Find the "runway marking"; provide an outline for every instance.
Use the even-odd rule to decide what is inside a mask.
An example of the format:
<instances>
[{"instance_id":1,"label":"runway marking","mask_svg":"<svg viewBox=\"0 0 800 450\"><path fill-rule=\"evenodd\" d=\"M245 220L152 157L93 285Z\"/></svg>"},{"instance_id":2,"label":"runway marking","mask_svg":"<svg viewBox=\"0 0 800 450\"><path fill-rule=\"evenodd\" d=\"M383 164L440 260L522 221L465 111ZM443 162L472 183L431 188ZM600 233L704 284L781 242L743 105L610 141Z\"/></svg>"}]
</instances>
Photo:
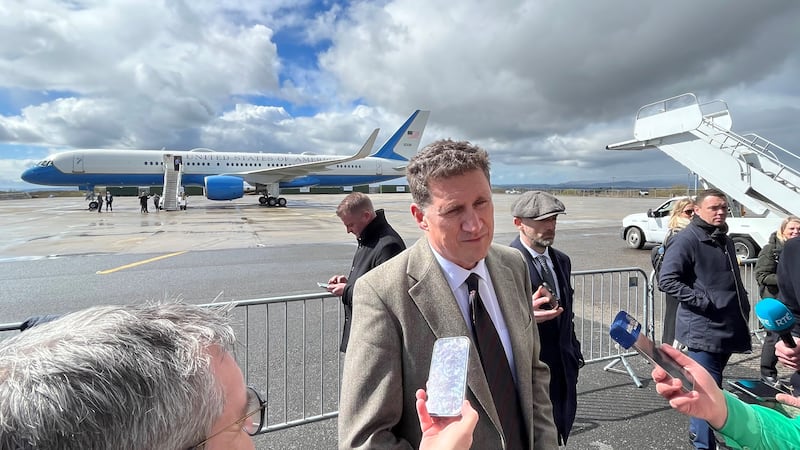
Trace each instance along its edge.
<instances>
[{"instance_id":1,"label":"runway marking","mask_svg":"<svg viewBox=\"0 0 800 450\"><path fill-rule=\"evenodd\" d=\"M180 255L188 251L180 251L168 254L167 254L152 258L125 265L110 269L98 271L95 273L101 275L108 274L134 267L145 264L172 257Z\"/></svg>"}]
</instances>

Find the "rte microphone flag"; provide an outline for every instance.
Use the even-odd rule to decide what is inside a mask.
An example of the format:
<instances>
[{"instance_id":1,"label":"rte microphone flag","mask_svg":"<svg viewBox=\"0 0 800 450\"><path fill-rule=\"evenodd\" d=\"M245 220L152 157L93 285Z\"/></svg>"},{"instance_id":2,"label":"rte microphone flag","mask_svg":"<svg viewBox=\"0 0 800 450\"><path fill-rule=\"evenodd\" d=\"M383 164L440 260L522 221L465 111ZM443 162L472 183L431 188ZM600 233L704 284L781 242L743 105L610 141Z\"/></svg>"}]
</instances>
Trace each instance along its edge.
<instances>
[{"instance_id":1,"label":"rte microphone flag","mask_svg":"<svg viewBox=\"0 0 800 450\"><path fill-rule=\"evenodd\" d=\"M786 345L791 348L797 347L791 333L795 324L795 320L794 316L783 303L773 298L765 298L755 304L755 311L758 318L764 328L768 331L778 334Z\"/></svg>"}]
</instances>

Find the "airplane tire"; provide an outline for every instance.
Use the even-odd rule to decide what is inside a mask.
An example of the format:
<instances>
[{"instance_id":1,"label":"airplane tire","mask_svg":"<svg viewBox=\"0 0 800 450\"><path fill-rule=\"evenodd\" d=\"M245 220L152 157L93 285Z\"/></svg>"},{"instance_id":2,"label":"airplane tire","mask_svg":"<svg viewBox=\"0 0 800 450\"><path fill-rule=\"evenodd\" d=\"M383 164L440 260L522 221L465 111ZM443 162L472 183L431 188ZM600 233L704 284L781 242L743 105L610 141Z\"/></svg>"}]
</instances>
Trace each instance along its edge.
<instances>
[{"instance_id":1,"label":"airplane tire","mask_svg":"<svg viewBox=\"0 0 800 450\"><path fill-rule=\"evenodd\" d=\"M279 207L286 207L287 205L287 201L285 198L281 197L280 196L277 200L277 202Z\"/></svg>"},{"instance_id":2,"label":"airplane tire","mask_svg":"<svg viewBox=\"0 0 800 450\"><path fill-rule=\"evenodd\" d=\"M260 196L258 200L261 205L263 205L267 204L267 198L264 196Z\"/></svg>"},{"instance_id":3,"label":"airplane tire","mask_svg":"<svg viewBox=\"0 0 800 450\"><path fill-rule=\"evenodd\" d=\"M96 211L98 207L98 202L94 201L91 201L88 206L90 211Z\"/></svg>"},{"instance_id":4,"label":"airplane tire","mask_svg":"<svg viewBox=\"0 0 800 450\"><path fill-rule=\"evenodd\" d=\"M268 206L273 207L275 207L277 203L277 199L274 197L270 196L269 198L268 196L267 202Z\"/></svg>"}]
</instances>

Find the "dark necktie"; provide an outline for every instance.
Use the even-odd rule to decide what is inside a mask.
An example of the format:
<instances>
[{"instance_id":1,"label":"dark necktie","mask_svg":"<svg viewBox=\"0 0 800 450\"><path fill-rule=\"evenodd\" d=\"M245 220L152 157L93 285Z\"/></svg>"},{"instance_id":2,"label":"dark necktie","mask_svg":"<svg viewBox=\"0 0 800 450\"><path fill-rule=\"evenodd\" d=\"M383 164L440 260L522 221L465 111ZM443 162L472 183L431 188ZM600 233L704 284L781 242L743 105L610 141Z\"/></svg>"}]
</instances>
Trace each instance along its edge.
<instances>
[{"instance_id":1,"label":"dark necktie","mask_svg":"<svg viewBox=\"0 0 800 450\"><path fill-rule=\"evenodd\" d=\"M511 449L521 449L528 448L527 441L527 433L523 424L524 422L516 389L507 358L499 336L490 316L483 303L478 291L478 275L472 272L466 280L468 291L474 338L496 409L502 426L506 448Z\"/></svg>"},{"instance_id":2,"label":"dark necktie","mask_svg":"<svg viewBox=\"0 0 800 450\"><path fill-rule=\"evenodd\" d=\"M548 284L550 289L553 294L558 295L556 292L557 286L554 279L553 275L549 268L546 257L542 255L534 257L539 264L540 268L540 273L542 280Z\"/></svg>"}]
</instances>

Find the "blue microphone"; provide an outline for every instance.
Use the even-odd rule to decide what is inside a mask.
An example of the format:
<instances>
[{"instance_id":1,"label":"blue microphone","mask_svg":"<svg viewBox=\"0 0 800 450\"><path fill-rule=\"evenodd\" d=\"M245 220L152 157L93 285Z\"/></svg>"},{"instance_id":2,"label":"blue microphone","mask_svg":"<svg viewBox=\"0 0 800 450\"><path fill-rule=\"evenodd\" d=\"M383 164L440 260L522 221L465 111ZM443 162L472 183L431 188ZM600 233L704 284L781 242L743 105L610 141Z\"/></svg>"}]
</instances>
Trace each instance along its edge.
<instances>
[{"instance_id":1,"label":"blue microphone","mask_svg":"<svg viewBox=\"0 0 800 450\"><path fill-rule=\"evenodd\" d=\"M795 348L796 344L792 336L791 331L795 324L795 319L793 313L781 302L773 298L765 298L755 304L755 312L762 325L768 331L778 334L786 345L791 348Z\"/></svg>"}]
</instances>

